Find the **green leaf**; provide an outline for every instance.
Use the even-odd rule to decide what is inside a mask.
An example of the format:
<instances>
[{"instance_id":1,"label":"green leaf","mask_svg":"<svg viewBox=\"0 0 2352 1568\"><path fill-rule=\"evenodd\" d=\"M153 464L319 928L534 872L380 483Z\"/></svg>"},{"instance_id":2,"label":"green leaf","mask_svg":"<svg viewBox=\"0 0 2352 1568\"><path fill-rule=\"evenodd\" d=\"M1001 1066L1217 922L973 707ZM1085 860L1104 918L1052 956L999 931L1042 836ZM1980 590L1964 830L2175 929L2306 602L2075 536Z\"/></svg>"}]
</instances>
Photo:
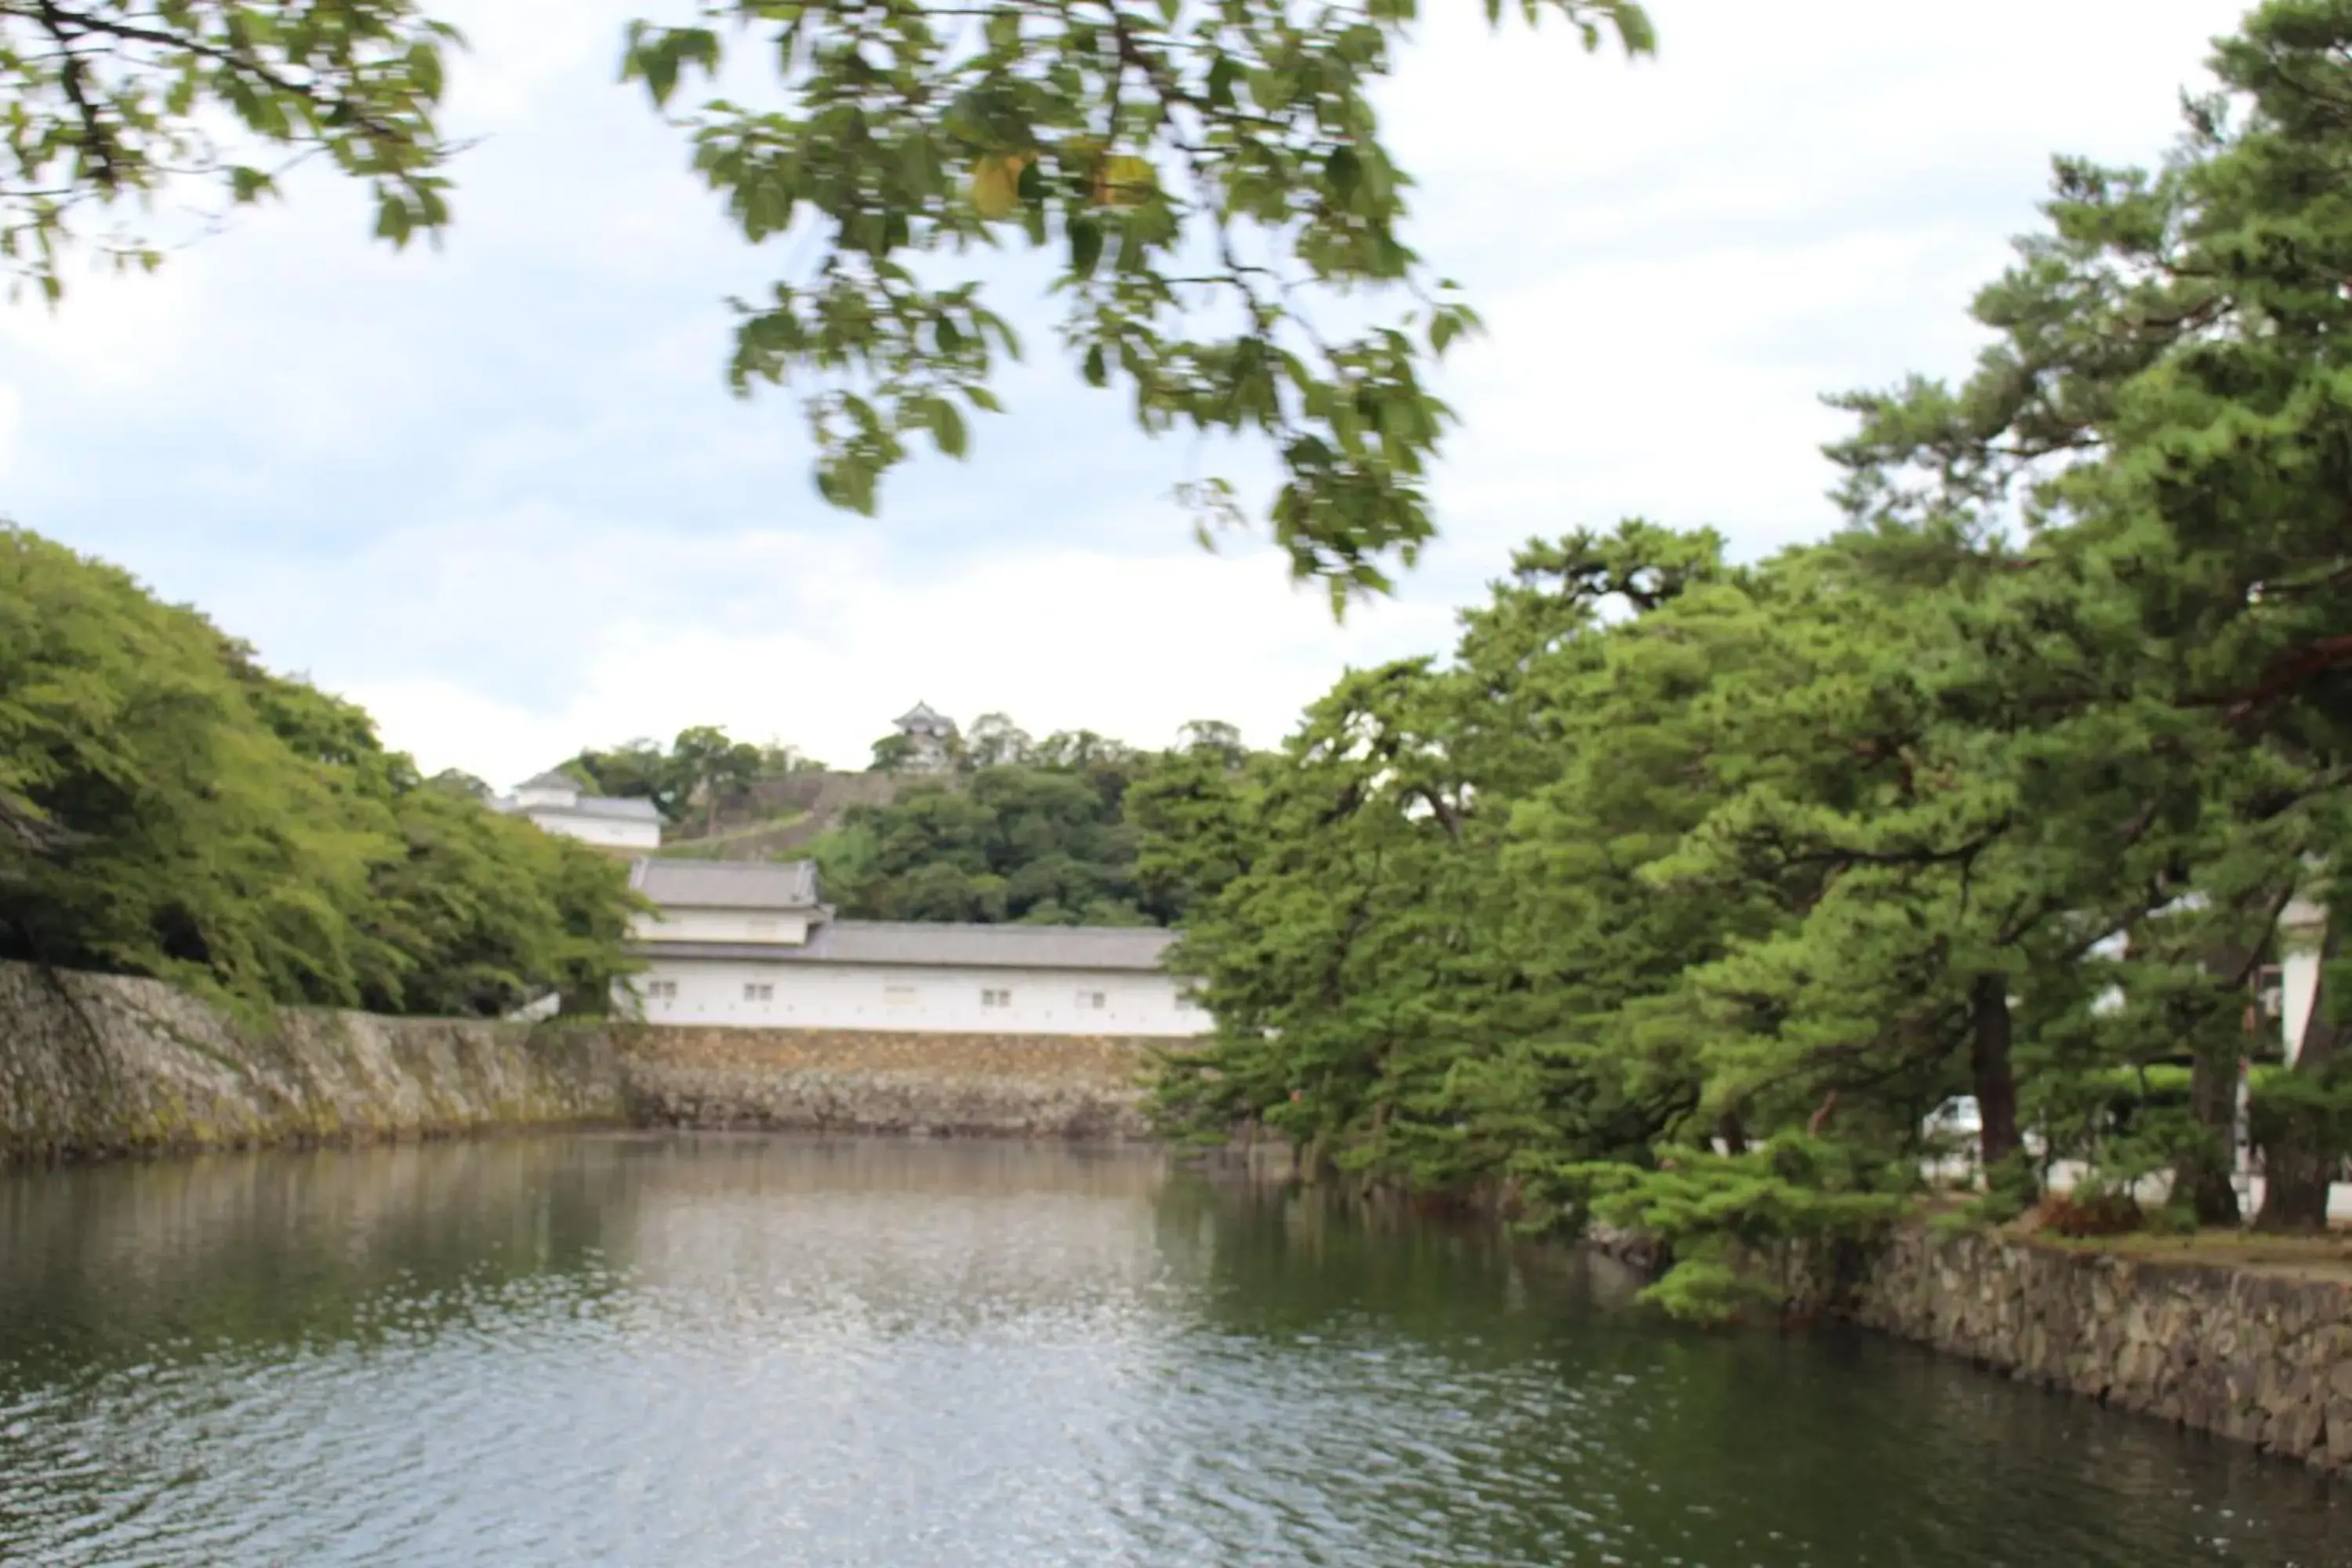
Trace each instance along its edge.
<instances>
[{"instance_id":1,"label":"green leaf","mask_svg":"<svg viewBox=\"0 0 2352 1568\"><path fill-rule=\"evenodd\" d=\"M1101 256L1104 237L1100 222L1089 215L1072 216L1067 224L1070 250L1070 272L1080 279L1091 277Z\"/></svg>"},{"instance_id":2,"label":"green leaf","mask_svg":"<svg viewBox=\"0 0 2352 1568\"><path fill-rule=\"evenodd\" d=\"M1205 79L1206 96L1211 105L1222 109L1231 109L1235 103L1235 87L1243 73L1243 66L1231 56L1221 53L1213 59Z\"/></svg>"},{"instance_id":3,"label":"green leaf","mask_svg":"<svg viewBox=\"0 0 2352 1568\"><path fill-rule=\"evenodd\" d=\"M929 402L929 426L939 450L950 458L962 458L967 452L967 431L961 416L951 403L944 398L935 398Z\"/></svg>"},{"instance_id":4,"label":"green leaf","mask_svg":"<svg viewBox=\"0 0 2352 1568\"><path fill-rule=\"evenodd\" d=\"M1622 0L1612 14L1622 47L1628 58L1654 55L1656 51L1657 39L1654 26L1643 8L1626 0Z\"/></svg>"},{"instance_id":5,"label":"green leaf","mask_svg":"<svg viewBox=\"0 0 2352 1568\"><path fill-rule=\"evenodd\" d=\"M1331 152L1325 162L1325 177L1344 203L1359 187L1362 175L1362 165L1359 155L1350 148L1343 144Z\"/></svg>"},{"instance_id":6,"label":"green leaf","mask_svg":"<svg viewBox=\"0 0 2352 1568\"><path fill-rule=\"evenodd\" d=\"M438 99L444 88L440 48L431 40L420 39L409 48L407 58L410 77L419 93L427 100Z\"/></svg>"}]
</instances>

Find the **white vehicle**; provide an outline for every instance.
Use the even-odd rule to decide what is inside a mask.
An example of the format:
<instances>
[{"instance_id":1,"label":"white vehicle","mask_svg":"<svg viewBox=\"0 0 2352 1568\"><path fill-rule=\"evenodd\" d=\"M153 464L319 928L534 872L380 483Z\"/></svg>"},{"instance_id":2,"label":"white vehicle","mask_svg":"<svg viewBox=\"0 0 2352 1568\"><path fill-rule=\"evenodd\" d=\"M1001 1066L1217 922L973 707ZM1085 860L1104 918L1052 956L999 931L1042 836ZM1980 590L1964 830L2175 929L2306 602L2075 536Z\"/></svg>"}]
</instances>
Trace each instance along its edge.
<instances>
[{"instance_id":1,"label":"white vehicle","mask_svg":"<svg viewBox=\"0 0 2352 1568\"><path fill-rule=\"evenodd\" d=\"M1973 1096L1958 1096L1945 1101L1923 1123L1923 1134L1931 1141L1938 1142L1974 1142L1981 1135L1982 1124L1979 1103Z\"/></svg>"},{"instance_id":2,"label":"white vehicle","mask_svg":"<svg viewBox=\"0 0 2352 1568\"><path fill-rule=\"evenodd\" d=\"M1973 1187L1978 1177L1981 1118L1979 1103L1973 1096L1958 1096L1945 1100L1921 1125L1926 1152L1921 1173L1932 1185Z\"/></svg>"}]
</instances>

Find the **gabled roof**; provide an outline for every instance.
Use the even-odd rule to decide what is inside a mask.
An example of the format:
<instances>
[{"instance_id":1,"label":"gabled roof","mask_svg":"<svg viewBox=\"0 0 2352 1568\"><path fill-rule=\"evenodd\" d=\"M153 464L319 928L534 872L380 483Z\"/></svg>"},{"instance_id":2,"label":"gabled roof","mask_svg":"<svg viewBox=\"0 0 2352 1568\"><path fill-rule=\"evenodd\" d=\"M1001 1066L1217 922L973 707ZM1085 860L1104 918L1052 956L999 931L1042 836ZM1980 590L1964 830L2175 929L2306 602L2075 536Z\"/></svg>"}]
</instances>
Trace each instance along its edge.
<instances>
[{"instance_id":1,"label":"gabled roof","mask_svg":"<svg viewBox=\"0 0 2352 1568\"><path fill-rule=\"evenodd\" d=\"M665 909L682 908L743 910L812 910L818 904L817 868L814 862L726 862L646 858L635 861L631 869L631 886Z\"/></svg>"},{"instance_id":2,"label":"gabled roof","mask_svg":"<svg viewBox=\"0 0 2352 1568\"><path fill-rule=\"evenodd\" d=\"M905 967L986 968L1157 972L1177 932L1160 928L1094 927L831 921L813 931L806 943L793 947L652 941L638 947L649 956L744 958L790 963L822 962Z\"/></svg>"},{"instance_id":3,"label":"gabled roof","mask_svg":"<svg viewBox=\"0 0 2352 1568\"><path fill-rule=\"evenodd\" d=\"M903 730L925 729L942 730L953 730L953 722L929 709L927 703L919 701L913 709L894 721L895 727Z\"/></svg>"}]
</instances>

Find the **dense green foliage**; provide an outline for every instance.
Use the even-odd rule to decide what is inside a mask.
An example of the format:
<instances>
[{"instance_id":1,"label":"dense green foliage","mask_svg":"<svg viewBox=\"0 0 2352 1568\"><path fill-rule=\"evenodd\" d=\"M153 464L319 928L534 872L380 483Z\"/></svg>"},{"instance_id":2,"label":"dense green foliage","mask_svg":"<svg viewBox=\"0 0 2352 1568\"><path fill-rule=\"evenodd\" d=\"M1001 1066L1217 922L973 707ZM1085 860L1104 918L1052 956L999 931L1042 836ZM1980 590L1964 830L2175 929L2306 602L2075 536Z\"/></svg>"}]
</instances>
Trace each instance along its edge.
<instances>
[{"instance_id":1,"label":"dense green foliage","mask_svg":"<svg viewBox=\"0 0 2352 1568\"><path fill-rule=\"evenodd\" d=\"M491 1015L557 988L572 1010L602 1011L622 965L620 944L632 900L621 864L493 811L463 788L422 782L407 757L383 750L363 711L300 682L270 674L197 613L160 604L124 574L17 529L0 531L0 957L167 978L248 1001L356 1005L388 1013Z\"/></svg>"},{"instance_id":2,"label":"dense green foliage","mask_svg":"<svg viewBox=\"0 0 2352 1568\"><path fill-rule=\"evenodd\" d=\"M397 244L446 221L445 165L452 150L435 122L444 85L444 50L457 36L405 0L0 0L0 265L53 301L63 292L59 264L78 240L122 265L153 266L162 253L151 226L160 195L188 198L192 180L229 203L250 203L274 191L277 173L300 159L320 155L373 192L378 236Z\"/></svg>"},{"instance_id":3,"label":"dense green foliage","mask_svg":"<svg viewBox=\"0 0 2352 1568\"><path fill-rule=\"evenodd\" d=\"M1147 880L1138 861L1138 834L1128 804L1141 782L1188 763L1192 752L1146 754L1087 731L1032 740L1001 714L977 721L956 752L957 774L913 782L887 805L858 807L810 847L823 871L828 899L846 916L875 919L1062 924L1169 924L1182 917L1184 890L1171 882ZM1203 734L1234 746L1229 725L1194 725L1194 746Z\"/></svg>"},{"instance_id":4,"label":"dense green foliage","mask_svg":"<svg viewBox=\"0 0 2352 1568\"><path fill-rule=\"evenodd\" d=\"M637 739L610 749L585 748L562 766L584 789L605 796L648 799L673 824L688 822L698 811L704 834L711 832L722 805L758 785L823 767L790 747L773 742L764 745L733 740L719 726L693 726L680 731L667 749L649 739Z\"/></svg>"},{"instance_id":5,"label":"dense green foliage","mask_svg":"<svg viewBox=\"0 0 2352 1568\"><path fill-rule=\"evenodd\" d=\"M1055 731L1038 740L1002 711L981 714L967 731L950 731L940 743L947 766L964 774L996 767L1030 767L1060 772L1087 772L1098 767L1117 769L1131 766L1137 759L1133 748L1091 731ZM871 770L887 773L908 772L915 760L912 740L903 732L894 732L872 743ZM1211 724L1205 728L1230 734L1231 726Z\"/></svg>"},{"instance_id":6,"label":"dense green foliage","mask_svg":"<svg viewBox=\"0 0 2352 1568\"><path fill-rule=\"evenodd\" d=\"M2277 0L2216 53L2224 94L2190 104L2189 138L2156 174L2060 163L2046 229L1975 305L1996 339L1968 382L1842 397L1859 428L1835 448L1849 525L1831 540L1735 565L1714 537L1636 524L1529 546L1465 626L1454 655L1349 674L1274 757L1203 765L1139 788L1144 868L1192 890L1181 963L1202 979L1221 1030L1206 1053L1171 1064L1160 1101L1171 1121L1213 1135L1252 1122L1295 1140L1313 1163L1432 1189L1502 1191L1534 1223L1574 1223L1594 1213L1672 1235L1689 1266L1664 1291L1689 1307L1720 1304L1719 1247L1760 1235L1840 1235L1920 1184L1928 1112L1957 1093L1978 1100L1992 1202L2020 1200L2053 1160L2081 1162L2095 1194L2168 1170L2174 1204L2209 1220L2235 1217L2229 1134L2239 1060L2279 1051L2248 1004L2291 897L2326 900L2352 816L2352 0ZM2346 980L2333 952L2299 1064L2256 1096L2273 1225L2311 1225L2346 1147L2337 1053ZM2168 1067L2187 1093L2126 1089Z\"/></svg>"}]
</instances>

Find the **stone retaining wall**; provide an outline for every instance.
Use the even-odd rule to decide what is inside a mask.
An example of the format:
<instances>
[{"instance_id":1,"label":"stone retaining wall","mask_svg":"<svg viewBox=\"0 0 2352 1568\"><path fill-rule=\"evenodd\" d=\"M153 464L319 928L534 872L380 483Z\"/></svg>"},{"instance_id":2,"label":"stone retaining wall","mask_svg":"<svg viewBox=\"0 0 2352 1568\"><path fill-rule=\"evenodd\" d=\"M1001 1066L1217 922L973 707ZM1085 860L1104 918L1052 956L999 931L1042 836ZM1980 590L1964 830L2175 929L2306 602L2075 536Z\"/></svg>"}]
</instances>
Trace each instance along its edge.
<instances>
[{"instance_id":1,"label":"stone retaining wall","mask_svg":"<svg viewBox=\"0 0 2352 1568\"><path fill-rule=\"evenodd\" d=\"M1152 1041L1103 1037L929 1035L877 1032L666 1028L645 1029L631 1044L625 1065L634 1116L643 1123L705 1128L755 1128L850 1133L923 1133L1122 1141L1147 1138L1140 1082Z\"/></svg>"},{"instance_id":2,"label":"stone retaining wall","mask_svg":"<svg viewBox=\"0 0 2352 1568\"><path fill-rule=\"evenodd\" d=\"M2352 1282L2290 1268L2134 1258L1978 1234L1942 1235L1914 1227L1901 1232L1855 1275L1846 1310L1855 1321L2044 1385L2234 1439L2337 1472L2352 1472Z\"/></svg>"},{"instance_id":3,"label":"stone retaining wall","mask_svg":"<svg viewBox=\"0 0 2352 1568\"><path fill-rule=\"evenodd\" d=\"M0 1164L271 1144L388 1140L536 1127L620 1124L1103 1140L1145 1139L1140 1078L1153 1042L1110 1037L916 1035L877 1032L709 1029L388 1018L356 1013L286 1008L266 1022L239 1020L188 994L154 981L57 972L0 962Z\"/></svg>"},{"instance_id":4,"label":"stone retaining wall","mask_svg":"<svg viewBox=\"0 0 2352 1568\"><path fill-rule=\"evenodd\" d=\"M619 1061L610 1032L594 1028L383 1017L323 1010L284 1010L267 1022L241 1022L188 994L155 981L58 972L0 962L0 1163L269 1144L410 1138L507 1128L618 1122L626 1112Z\"/></svg>"}]
</instances>

